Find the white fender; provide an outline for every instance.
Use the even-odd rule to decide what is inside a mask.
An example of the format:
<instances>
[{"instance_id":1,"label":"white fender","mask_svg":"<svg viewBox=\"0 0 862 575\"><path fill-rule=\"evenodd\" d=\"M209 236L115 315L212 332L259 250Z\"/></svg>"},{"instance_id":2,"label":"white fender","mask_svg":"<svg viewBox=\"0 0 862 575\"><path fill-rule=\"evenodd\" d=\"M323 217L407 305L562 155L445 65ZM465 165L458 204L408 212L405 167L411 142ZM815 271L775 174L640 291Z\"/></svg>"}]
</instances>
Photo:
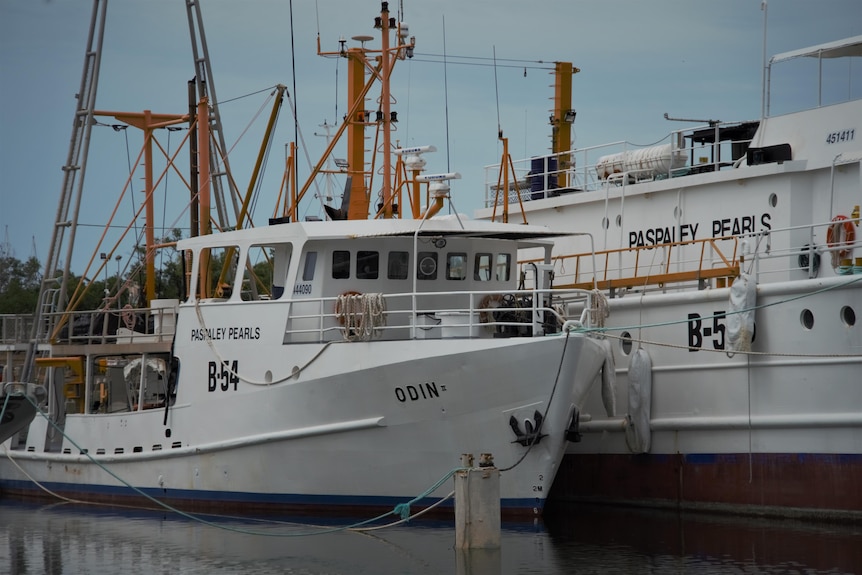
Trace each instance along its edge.
<instances>
[{"instance_id":1,"label":"white fender","mask_svg":"<svg viewBox=\"0 0 862 575\"><path fill-rule=\"evenodd\" d=\"M629 389L629 412L627 416L627 425L625 429L626 442L630 450L634 453L645 453L649 451L650 445L651 389L651 360L647 351L638 347L632 358L628 373Z\"/></svg>"},{"instance_id":2,"label":"white fender","mask_svg":"<svg viewBox=\"0 0 862 575\"><path fill-rule=\"evenodd\" d=\"M601 392L603 404L608 417L615 417L616 413L615 404L615 394L614 392L616 380L615 369L615 362L611 340L604 339L602 343L605 353L605 359L602 368L602 385Z\"/></svg>"},{"instance_id":3,"label":"white fender","mask_svg":"<svg viewBox=\"0 0 862 575\"><path fill-rule=\"evenodd\" d=\"M746 352L751 351L751 345L754 329L754 308L756 304L756 282L752 281L748 274L743 273L734 280L730 290L730 312L727 316L727 351L730 356L736 352Z\"/></svg>"}]
</instances>

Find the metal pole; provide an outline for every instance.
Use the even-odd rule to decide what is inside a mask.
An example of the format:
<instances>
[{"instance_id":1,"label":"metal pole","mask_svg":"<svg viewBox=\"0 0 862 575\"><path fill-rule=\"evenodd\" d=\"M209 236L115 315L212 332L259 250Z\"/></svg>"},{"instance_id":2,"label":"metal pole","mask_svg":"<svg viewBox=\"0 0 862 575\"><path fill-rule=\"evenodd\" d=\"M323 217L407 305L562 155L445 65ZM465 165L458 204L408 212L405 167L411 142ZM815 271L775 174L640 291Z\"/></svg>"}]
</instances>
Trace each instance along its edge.
<instances>
[{"instance_id":1,"label":"metal pole","mask_svg":"<svg viewBox=\"0 0 862 575\"><path fill-rule=\"evenodd\" d=\"M115 260L117 263L116 290L117 292L117 306L119 310L121 308L120 295L120 263L122 256L118 254L115 256Z\"/></svg>"}]
</instances>

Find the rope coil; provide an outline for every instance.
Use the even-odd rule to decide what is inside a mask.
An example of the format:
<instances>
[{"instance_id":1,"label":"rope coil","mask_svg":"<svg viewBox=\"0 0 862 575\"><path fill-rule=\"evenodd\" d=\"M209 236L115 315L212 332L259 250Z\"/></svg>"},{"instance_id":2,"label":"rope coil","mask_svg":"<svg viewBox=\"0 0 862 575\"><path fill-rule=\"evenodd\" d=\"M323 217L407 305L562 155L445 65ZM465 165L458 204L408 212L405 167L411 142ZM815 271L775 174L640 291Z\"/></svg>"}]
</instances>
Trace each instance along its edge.
<instances>
[{"instance_id":1,"label":"rope coil","mask_svg":"<svg viewBox=\"0 0 862 575\"><path fill-rule=\"evenodd\" d=\"M385 308L385 301L382 293L361 293L349 291L339 295L335 303L335 315L341 327L345 341L369 341L376 335L380 336L380 328L386 325Z\"/></svg>"},{"instance_id":2,"label":"rope coil","mask_svg":"<svg viewBox=\"0 0 862 575\"><path fill-rule=\"evenodd\" d=\"M604 328L605 324L605 320L609 317L610 311L608 299L601 289L593 289L591 292L592 305L590 309L590 322L592 327Z\"/></svg>"}]
</instances>

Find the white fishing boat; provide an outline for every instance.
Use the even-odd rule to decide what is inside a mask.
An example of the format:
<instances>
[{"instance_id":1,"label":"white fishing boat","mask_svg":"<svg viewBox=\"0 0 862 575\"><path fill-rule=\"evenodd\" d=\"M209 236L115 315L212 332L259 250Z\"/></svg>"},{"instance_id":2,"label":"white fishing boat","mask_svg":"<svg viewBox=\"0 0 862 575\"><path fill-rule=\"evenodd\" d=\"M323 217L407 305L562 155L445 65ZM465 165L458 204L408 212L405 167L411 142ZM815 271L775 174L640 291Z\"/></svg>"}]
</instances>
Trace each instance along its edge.
<instances>
[{"instance_id":1,"label":"white fishing boat","mask_svg":"<svg viewBox=\"0 0 862 575\"><path fill-rule=\"evenodd\" d=\"M603 331L615 361L615 381L593 391L580 412L580 442L570 444L554 493L562 498L766 513L856 516L862 514L862 332L857 317L862 309L862 246L858 229L862 199L862 100L858 88L862 35L774 56L766 65L762 119L730 123L704 120L697 127L674 130L662 142L644 149L625 142L569 149L569 131L550 155L514 162L505 187L500 184L499 165L488 168L487 207L477 215L490 221L517 207L531 224L574 226L590 234L596 248L583 236L559 238L554 253L554 288L599 287L608 295L608 315ZM790 94L783 94L768 83L780 66L806 63L788 83ZM553 130L569 129L575 113L569 101L558 102L552 118ZM812 102L775 114L773 100L783 95L785 104L803 95L801 84L811 87ZM525 252L521 260L540 256Z\"/></svg>"},{"instance_id":2,"label":"white fishing boat","mask_svg":"<svg viewBox=\"0 0 862 575\"><path fill-rule=\"evenodd\" d=\"M154 292L153 239L147 242L145 304L120 306L112 296L96 311L81 311L64 301L70 273L56 274L62 234L78 225L70 212L79 152L95 115L94 100L105 5L96 0L73 141L52 251L23 379L44 384L48 398L30 424L3 443L0 461L0 490L7 496L60 496L87 501L164 503L200 509L350 508L385 509L403 503L426 508L451 492L449 476L464 454L489 454L501 473L500 494L503 513L540 514L584 399L606 360L601 341L575 328L593 325L590 312L602 299L589 289L550 290L551 238L563 233L546 227L474 221L458 214L439 215L449 199L449 183L457 174L424 175L418 155L428 148L394 149L384 128L383 146L412 166L401 208L417 218L392 218L402 197L388 153L383 161L382 200L377 217L369 220L362 132L371 125L362 106L367 90L352 96L347 130L360 135L350 157L353 179L341 209L330 208L331 221L297 221L295 206L265 227L243 227L242 214L234 230L210 234L210 176L214 89L198 94L200 183L193 207L200 234L177 242L185 282L181 299L159 299ZM383 47L366 60L366 47L340 50L364 83L364 69L384 68L366 80L388 79L392 64L412 51L413 42L389 15L385 1L378 22ZM190 116L111 114L135 126L196 120ZM516 256L524 249L543 249L546 263L525 265L531 288L523 289ZM582 305L574 318L559 313L563 296ZM362 220L345 218L358 204L366 211ZM103 251L97 277L115 255ZM147 198L152 196L154 176L147 172ZM386 109L378 126L388 126L391 113ZM190 23L200 7L188 2ZM389 101L384 80L382 101Z\"/></svg>"}]
</instances>

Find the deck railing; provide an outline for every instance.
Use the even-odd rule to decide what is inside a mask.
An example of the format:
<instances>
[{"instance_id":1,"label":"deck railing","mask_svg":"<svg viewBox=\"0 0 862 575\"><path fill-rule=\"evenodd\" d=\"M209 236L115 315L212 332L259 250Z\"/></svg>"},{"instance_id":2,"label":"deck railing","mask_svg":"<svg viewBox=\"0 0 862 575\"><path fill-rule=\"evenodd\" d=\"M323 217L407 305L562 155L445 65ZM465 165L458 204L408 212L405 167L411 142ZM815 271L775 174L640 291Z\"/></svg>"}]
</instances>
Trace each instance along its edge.
<instances>
[{"instance_id":1,"label":"deck railing","mask_svg":"<svg viewBox=\"0 0 862 575\"><path fill-rule=\"evenodd\" d=\"M345 310L343 300L336 297L295 300L291 303L291 314L285 334L285 342L304 342L346 340L377 340L532 337L561 332L565 324L591 326L590 311L594 306L594 294L586 290L570 290L565 294L567 302L582 301L582 310L576 318L567 317L562 309L563 295L559 290L540 290L462 291L351 295L356 300ZM382 305L372 303L379 294ZM376 306L373 311L365 306Z\"/></svg>"},{"instance_id":2,"label":"deck railing","mask_svg":"<svg viewBox=\"0 0 862 575\"><path fill-rule=\"evenodd\" d=\"M33 314L0 314L0 344L7 345L13 345L24 344L29 340L32 329L34 318Z\"/></svg>"},{"instance_id":3,"label":"deck railing","mask_svg":"<svg viewBox=\"0 0 862 575\"><path fill-rule=\"evenodd\" d=\"M741 236L729 236L654 245L555 255L552 259L554 270L554 287L564 289L597 289L614 291L622 288L646 290L673 287L684 289L688 283L696 282L698 288L727 286L742 272L751 273L758 283L813 278L820 276L862 274L862 239L830 246L827 232L836 222L822 222L806 225L772 229ZM542 262L536 259L519 261L521 265Z\"/></svg>"},{"instance_id":4,"label":"deck railing","mask_svg":"<svg viewBox=\"0 0 862 575\"><path fill-rule=\"evenodd\" d=\"M504 201L514 204L527 201L556 197L562 194L597 191L609 186L677 177L732 168L735 161L741 158L751 141L750 136L723 140L722 130L743 125L748 126L756 123L713 123L699 127L673 131L660 141L645 146L619 141L542 156L512 161L514 172L506 194L501 194L499 188L500 164L485 166L485 207L501 206ZM654 157L646 162L650 167L644 169L628 168L613 174L601 160L610 156L644 152L662 146L666 146L674 161L664 164L665 169L656 169L657 163ZM747 130L740 130L740 134L748 134Z\"/></svg>"},{"instance_id":5,"label":"deck railing","mask_svg":"<svg viewBox=\"0 0 862 575\"><path fill-rule=\"evenodd\" d=\"M739 241L737 237L730 236L655 245L616 249L556 256L552 259L555 274L554 287L565 289L590 289L594 287L603 290L614 290L620 288L633 288L681 282L705 280L713 278L732 278L740 274ZM536 263L542 260L523 260L521 264Z\"/></svg>"},{"instance_id":6,"label":"deck railing","mask_svg":"<svg viewBox=\"0 0 862 575\"><path fill-rule=\"evenodd\" d=\"M66 344L128 343L171 342L174 334L176 311L171 307L105 309L48 314L52 316L52 325L62 325L51 343Z\"/></svg>"}]
</instances>

